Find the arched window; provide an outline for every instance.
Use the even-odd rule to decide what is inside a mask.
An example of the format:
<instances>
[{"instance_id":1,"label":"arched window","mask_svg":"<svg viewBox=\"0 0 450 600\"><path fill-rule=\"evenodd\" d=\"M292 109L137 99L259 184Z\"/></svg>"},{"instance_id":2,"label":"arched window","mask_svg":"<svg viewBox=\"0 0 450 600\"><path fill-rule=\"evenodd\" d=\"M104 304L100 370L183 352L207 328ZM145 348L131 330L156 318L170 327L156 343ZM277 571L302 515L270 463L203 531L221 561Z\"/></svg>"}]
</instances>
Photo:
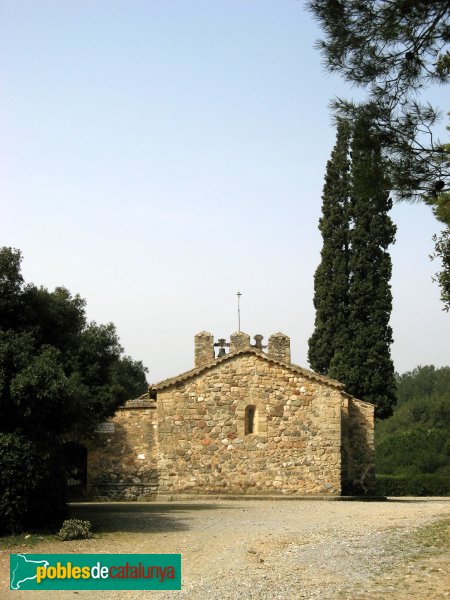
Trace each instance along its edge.
<instances>
[{"instance_id":1,"label":"arched window","mask_svg":"<svg viewBox=\"0 0 450 600\"><path fill-rule=\"evenodd\" d=\"M245 435L252 434L256 432L256 407L252 405L248 405L245 410Z\"/></svg>"}]
</instances>

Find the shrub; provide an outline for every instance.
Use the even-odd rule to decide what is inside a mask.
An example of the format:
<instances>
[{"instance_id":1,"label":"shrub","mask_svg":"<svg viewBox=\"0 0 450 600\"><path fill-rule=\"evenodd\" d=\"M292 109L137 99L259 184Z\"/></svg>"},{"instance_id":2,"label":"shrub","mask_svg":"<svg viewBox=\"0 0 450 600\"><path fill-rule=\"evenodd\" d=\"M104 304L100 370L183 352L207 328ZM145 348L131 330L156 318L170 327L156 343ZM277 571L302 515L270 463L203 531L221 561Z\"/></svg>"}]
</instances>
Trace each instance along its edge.
<instances>
[{"instance_id":1,"label":"shrub","mask_svg":"<svg viewBox=\"0 0 450 600\"><path fill-rule=\"evenodd\" d=\"M0 433L0 534L17 534L24 530L40 530L59 527L66 515L64 474L58 454L49 444L37 444L20 433Z\"/></svg>"},{"instance_id":2,"label":"shrub","mask_svg":"<svg viewBox=\"0 0 450 600\"><path fill-rule=\"evenodd\" d=\"M90 521L86 521L75 519L69 519L65 520L60 530L56 536L59 540L66 541L81 539L88 539L93 537L91 529L91 525Z\"/></svg>"},{"instance_id":3,"label":"shrub","mask_svg":"<svg viewBox=\"0 0 450 600\"><path fill-rule=\"evenodd\" d=\"M427 429L420 425L404 431L399 431L386 435L382 441L376 444L376 469L383 474L398 474L406 475L406 470L412 470L418 473L431 473L449 464L450 458L448 445L449 430L433 428Z\"/></svg>"},{"instance_id":4,"label":"shrub","mask_svg":"<svg viewBox=\"0 0 450 600\"><path fill-rule=\"evenodd\" d=\"M16 534L23 530L27 525L30 509L30 499L42 482L44 474L41 468L42 460L36 447L31 441L19 434L5 433L0 433L0 533Z\"/></svg>"},{"instance_id":5,"label":"shrub","mask_svg":"<svg viewBox=\"0 0 450 600\"><path fill-rule=\"evenodd\" d=\"M450 476L431 474L418 474L409 476L399 475L376 475L377 490L380 495L387 496L450 496Z\"/></svg>"},{"instance_id":6,"label":"shrub","mask_svg":"<svg viewBox=\"0 0 450 600\"><path fill-rule=\"evenodd\" d=\"M50 445L39 442L38 448L40 453L41 461L40 469L43 471L43 477L41 482L30 496L29 501L30 510L26 524L27 529L39 530L54 531L60 528L68 513L67 504L67 492L65 474L60 446L56 443Z\"/></svg>"}]
</instances>

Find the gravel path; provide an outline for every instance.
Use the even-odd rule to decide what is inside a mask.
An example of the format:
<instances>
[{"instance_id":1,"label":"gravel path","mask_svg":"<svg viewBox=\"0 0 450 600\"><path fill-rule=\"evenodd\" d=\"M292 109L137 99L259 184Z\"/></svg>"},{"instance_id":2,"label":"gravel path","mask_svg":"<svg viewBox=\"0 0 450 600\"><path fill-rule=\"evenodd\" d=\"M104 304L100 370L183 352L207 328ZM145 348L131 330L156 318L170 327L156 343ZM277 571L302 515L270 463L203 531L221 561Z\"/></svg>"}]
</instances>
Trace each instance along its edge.
<instances>
[{"instance_id":1,"label":"gravel path","mask_svg":"<svg viewBox=\"0 0 450 600\"><path fill-rule=\"evenodd\" d=\"M183 589L179 592L119 591L46 592L45 600L63 600L81 598L99 600L187 599L191 600L302 599L340 600L361 598L379 600L389 597L401 600L408 598L450 599L449 556L432 547L425 548L414 534L418 529L450 516L450 498L444 499L399 499L386 502L275 501L267 500L198 502L192 503L83 505L74 508L74 517L91 519L95 527L105 533L91 540L69 542L45 541L31 549L16 547L12 552L143 553L182 553ZM42 592L7 591L8 555L3 552L0 556L0 599L42 600Z\"/></svg>"}]
</instances>

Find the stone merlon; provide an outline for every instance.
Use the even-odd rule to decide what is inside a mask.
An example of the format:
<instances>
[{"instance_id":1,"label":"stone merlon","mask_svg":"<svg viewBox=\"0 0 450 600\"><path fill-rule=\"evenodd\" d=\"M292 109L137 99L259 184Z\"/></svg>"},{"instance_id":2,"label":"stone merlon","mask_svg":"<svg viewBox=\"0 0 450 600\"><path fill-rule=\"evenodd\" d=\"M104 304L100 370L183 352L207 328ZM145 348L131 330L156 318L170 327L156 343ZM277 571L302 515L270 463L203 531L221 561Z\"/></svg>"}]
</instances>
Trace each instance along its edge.
<instances>
[{"instance_id":1,"label":"stone merlon","mask_svg":"<svg viewBox=\"0 0 450 600\"><path fill-rule=\"evenodd\" d=\"M195 367L200 367L208 364L214 361L215 357L214 348L214 339L213 335L208 332L204 331L195 335Z\"/></svg>"},{"instance_id":2,"label":"stone merlon","mask_svg":"<svg viewBox=\"0 0 450 600\"><path fill-rule=\"evenodd\" d=\"M269 357L284 363L289 364L291 363L290 338L286 335L280 332L278 332L270 336L268 346L268 355Z\"/></svg>"},{"instance_id":3,"label":"stone merlon","mask_svg":"<svg viewBox=\"0 0 450 600\"><path fill-rule=\"evenodd\" d=\"M234 332L230 337L230 352L240 351L241 350L245 350L251 347L250 340L250 335L240 331L238 332Z\"/></svg>"}]
</instances>

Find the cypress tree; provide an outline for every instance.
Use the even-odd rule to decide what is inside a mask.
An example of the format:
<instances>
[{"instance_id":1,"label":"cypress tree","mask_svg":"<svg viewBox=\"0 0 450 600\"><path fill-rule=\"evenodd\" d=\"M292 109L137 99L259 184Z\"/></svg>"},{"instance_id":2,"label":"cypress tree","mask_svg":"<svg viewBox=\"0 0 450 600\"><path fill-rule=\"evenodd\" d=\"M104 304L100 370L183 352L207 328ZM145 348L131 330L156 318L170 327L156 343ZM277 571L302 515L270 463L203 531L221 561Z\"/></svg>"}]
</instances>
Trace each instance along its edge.
<instances>
[{"instance_id":1,"label":"cypress tree","mask_svg":"<svg viewBox=\"0 0 450 600\"><path fill-rule=\"evenodd\" d=\"M349 198L350 172L349 147L350 141L350 127L347 121L341 119L338 123L336 142L327 166L322 198L322 216L318 224L323 238L323 245L321 253L321 261L315 273L314 282L314 304L316 311L314 332L309 340L308 360L313 370L322 374L327 374L336 348L344 343L341 337L345 334L348 298L348 274L349 228L348 210Z\"/></svg>"},{"instance_id":2,"label":"cypress tree","mask_svg":"<svg viewBox=\"0 0 450 600\"><path fill-rule=\"evenodd\" d=\"M388 182L383 172L380 144L377 138L371 131L370 123L360 118L354 125L352 144L351 198L349 203L350 237L350 251L348 255L349 282L348 289L348 304L346 312L346 332L339 340L343 343L335 345L328 375L344 383L348 392L356 397L373 403L376 407L376 417L385 418L391 415L395 401L395 386L394 367L390 355L390 345L392 341L392 330L389 324L392 302L390 283L392 268L388 247L394 241L396 228L388 214L393 202L389 197Z\"/></svg>"}]
</instances>

